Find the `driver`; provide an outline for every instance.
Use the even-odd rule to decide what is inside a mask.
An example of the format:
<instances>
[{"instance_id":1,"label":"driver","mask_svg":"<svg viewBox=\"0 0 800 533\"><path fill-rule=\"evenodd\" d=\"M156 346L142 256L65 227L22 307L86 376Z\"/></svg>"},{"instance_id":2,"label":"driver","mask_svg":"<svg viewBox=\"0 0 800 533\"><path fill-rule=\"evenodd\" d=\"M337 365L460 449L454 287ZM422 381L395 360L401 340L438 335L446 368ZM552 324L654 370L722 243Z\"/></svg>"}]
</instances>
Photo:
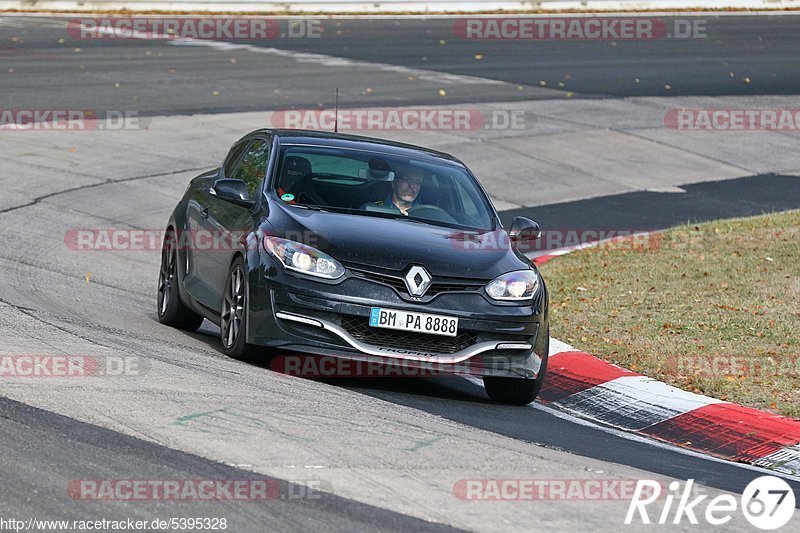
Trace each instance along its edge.
<instances>
[{"instance_id":1,"label":"driver","mask_svg":"<svg viewBox=\"0 0 800 533\"><path fill-rule=\"evenodd\" d=\"M374 203L375 206L382 207L393 207L399 210L403 214L407 216L410 209L418 204L418 197L423 181L424 172L421 168L409 166L405 168L402 174L396 176L392 182L392 190L385 200L381 200Z\"/></svg>"}]
</instances>

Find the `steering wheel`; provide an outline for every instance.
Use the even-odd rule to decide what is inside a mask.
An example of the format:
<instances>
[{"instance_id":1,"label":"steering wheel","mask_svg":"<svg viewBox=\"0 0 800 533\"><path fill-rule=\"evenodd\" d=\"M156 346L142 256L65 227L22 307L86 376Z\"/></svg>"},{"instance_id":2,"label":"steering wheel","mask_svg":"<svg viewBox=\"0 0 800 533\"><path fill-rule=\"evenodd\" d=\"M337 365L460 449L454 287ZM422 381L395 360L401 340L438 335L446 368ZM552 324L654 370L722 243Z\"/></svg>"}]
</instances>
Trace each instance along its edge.
<instances>
[{"instance_id":1,"label":"steering wheel","mask_svg":"<svg viewBox=\"0 0 800 533\"><path fill-rule=\"evenodd\" d=\"M445 210L435 205L429 204L424 204L422 205L414 206L408 210L408 215L420 218L458 224L458 221L454 218Z\"/></svg>"}]
</instances>

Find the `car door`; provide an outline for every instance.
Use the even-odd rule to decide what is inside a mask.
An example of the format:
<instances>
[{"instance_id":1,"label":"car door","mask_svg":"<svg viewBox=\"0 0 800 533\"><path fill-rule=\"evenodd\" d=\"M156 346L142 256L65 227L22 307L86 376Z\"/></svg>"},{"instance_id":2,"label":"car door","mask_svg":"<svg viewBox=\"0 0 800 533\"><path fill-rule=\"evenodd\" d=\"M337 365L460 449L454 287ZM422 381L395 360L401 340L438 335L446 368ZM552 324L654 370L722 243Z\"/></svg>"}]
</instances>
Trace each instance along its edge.
<instances>
[{"instance_id":1,"label":"car door","mask_svg":"<svg viewBox=\"0 0 800 533\"><path fill-rule=\"evenodd\" d=\"M208 233L205 222L209 215L208 205L210 196L209 192L215 181L232 170L249 144L249 140L245 139L236 143L230 150L217 174L209 177L203 178L188 199L186 209L186 228L188 232L181 241L181 247L185 249L186 265L186 275L184 279L184 288L193 298L207 307L213 307L216 290L208 283L208 278L202 274L209 269L203 262L208 259L204 254L200 253L208 244L213 235Z\"/></svg>"},{"instance_id":2,"label":"car door","mask_svg":"<svg viewBox=\"0 0 800 533\"><path fill-rule=\"evenodd\" d=\"M226 201L210 193L204 196L205 200L199 223L201 232L212 237L196 251L198 276L210 290L208 301L203 304L216 310L220 309L222 296L233 253L238 249L237 244L242 236L246 235L254 226L253 213L252 209ZM241 180L245 182L249 196L254 201L258 199L267 169L272 141L268 135L260 135L250 139L235 161L223 167L224 178Z\"/></svg>"}]
</instances>

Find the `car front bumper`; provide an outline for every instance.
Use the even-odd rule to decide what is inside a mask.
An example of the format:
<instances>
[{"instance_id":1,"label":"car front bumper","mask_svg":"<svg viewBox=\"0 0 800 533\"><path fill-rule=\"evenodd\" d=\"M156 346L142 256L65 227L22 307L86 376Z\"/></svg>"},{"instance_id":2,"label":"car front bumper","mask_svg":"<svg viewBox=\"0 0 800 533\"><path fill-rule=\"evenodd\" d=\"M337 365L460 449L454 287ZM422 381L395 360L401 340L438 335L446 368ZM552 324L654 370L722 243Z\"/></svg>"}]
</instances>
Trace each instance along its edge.
<instances>
[{"instance_id":1,"label":"car front bumper","mask_svg":"<svg viewBox=\"0 0 800 533\"><path fill-rule=\"evenodd\" d=\"M492 302L480 291L442 293L425 303L410 302L397 289L382 283L350 275L336 283L328 283L287 272L267 258L260 268L251 270L249 279L248 343L307 354L328 356L376 364L383 363L418 369L435 369L437 373L456 373L533 379L537 376L549 350L549 330L547 320L547 293L543 283L533 302L525 305ZM368 325L373 306L460 318L457 337L373 328Z\"/></svg>"}]
</instances>

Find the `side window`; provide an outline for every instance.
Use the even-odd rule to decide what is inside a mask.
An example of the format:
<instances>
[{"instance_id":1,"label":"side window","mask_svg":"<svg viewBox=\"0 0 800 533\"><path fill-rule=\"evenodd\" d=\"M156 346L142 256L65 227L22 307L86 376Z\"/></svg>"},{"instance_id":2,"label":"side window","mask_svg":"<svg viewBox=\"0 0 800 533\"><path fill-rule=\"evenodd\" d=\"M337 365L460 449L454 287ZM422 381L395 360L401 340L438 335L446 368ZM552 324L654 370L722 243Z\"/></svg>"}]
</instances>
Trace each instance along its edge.
<instances>
[{"instance_id":1,"label":"side window","mask_svg":"<svg viewBox=\"0 0 800 533\"><path fill-rule=\"evenodd\" d=\"M244 155L239 161L230 174L226 172L226 177L242 180L247 184L248 191L252 197L266 175L266 170L269 158L270 143L263 139L255 139L249 145Z\"/></svg>"},{"instance_id":2,"label":"side window","mask_svg":"<svg viewBox=\"0 0 800 533\"><path fill-rule=\"evenodd\" d=\"M231 177L234 167L248 143L244 142L233 147L229 153L225 161L224 166L224 175L227 177Z\"/></svg>"}]
</instances>

